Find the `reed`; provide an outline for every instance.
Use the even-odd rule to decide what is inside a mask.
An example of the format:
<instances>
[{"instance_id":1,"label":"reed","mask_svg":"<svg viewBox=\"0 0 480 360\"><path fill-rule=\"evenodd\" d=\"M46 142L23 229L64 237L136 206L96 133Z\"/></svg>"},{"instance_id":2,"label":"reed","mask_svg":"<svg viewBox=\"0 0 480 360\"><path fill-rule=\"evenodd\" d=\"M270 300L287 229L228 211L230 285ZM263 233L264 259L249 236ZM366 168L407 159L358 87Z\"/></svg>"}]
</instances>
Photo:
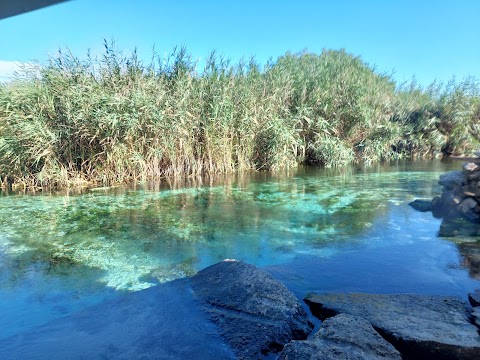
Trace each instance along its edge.
<instances>
[{"instance_id":1,"label":"reed","mask_svg":"<svg viewBox=\"0 0 480 360\"><path fill-rule=\"evenodd\" d=\"M413 84L398 86L388 74L381 74L357 57L343 51L325 50L320 54L305 53L292 54L288 53L262 68L252 60L233 64L212 52L201 71L184 48L178 48L165 58L154 56L150 64L141 63L136 52L126 55L106 41L103 56L80 58L63 49L43 67L27 67L12 83L0 85L0 175L11 182L28 186L66 186L96 183L107 184L154 179L166 176L182 176L226 173L245 170L282 169L304 164L341 165L357 161L372 162L416 156L432 156L439 152L458 154L472 150L479 142L480 94L477 80L471 79L423 89Z\"/></svg>"}]
</instances>

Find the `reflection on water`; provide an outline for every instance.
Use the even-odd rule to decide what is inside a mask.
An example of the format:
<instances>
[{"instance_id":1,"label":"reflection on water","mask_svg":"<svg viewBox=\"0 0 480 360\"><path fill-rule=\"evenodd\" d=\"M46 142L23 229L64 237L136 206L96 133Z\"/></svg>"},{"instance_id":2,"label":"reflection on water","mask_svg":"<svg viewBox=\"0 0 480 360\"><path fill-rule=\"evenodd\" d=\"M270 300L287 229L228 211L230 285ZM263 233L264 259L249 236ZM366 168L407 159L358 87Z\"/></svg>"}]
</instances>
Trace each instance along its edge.
<instances>
[{"instance_id":1,"label":"reflection on water","mask_svg":"<svg viewBox=\"0 0 480 360\"><path fill-rule=\"evenodd\" d=\"M480 239L479 241L459 243L459 250L462 257L462 266L468 269L470 276L475 279L480 280Z\"/></svg>"},{"instance_id":2,"label":"reflection on water","mask_svg":"<svg viewBox=\"0 0 480 360\"><path fill-rule=\"evenodd\" d=\"M256 173L216 179L188 179L186 183L168 182L129 189L97 189L80 194L29 195L19 194L4 194L0 198L0 265L3 270L0 280L0 307L9 311L6 322L11 332L19 330L115 296L123 291L144 289L158 283L190 275L204 267L226 258L235 258L261 266L285 266L301 277L319 264L330 263L329 269L349 269L349 261L334 262L347 256L364 257L382 271L386 278L377 278L375 286L380 289L393 271L392 263L406 264L408 252L420 250L427 253L434 246L444 249L446 245L435 237L440 223L427 214L418 214L406 204L416 198L431 198L441 191L436 181L441 173L452 168L449 164L436 162L398 165L365 169L352 167L340 170L305 169L281 174ZM332 275L332 281L303 278L296 283L299 291L340 283L341 279ZM423 263L408 264L419 278L428 276L429 267L442 267L434 258L415 260ZM442 269L453 282L459 279L470 286L459 269ZM458 262L454 247L450 247L439 261ZM298 259L307 259L311 269L302 269ZM27 319L23 325L16 320L23 315ZM369 253L382 258L369 259ZM365 285L369 279L358 282Z\"/></svg>"}]
</instances>

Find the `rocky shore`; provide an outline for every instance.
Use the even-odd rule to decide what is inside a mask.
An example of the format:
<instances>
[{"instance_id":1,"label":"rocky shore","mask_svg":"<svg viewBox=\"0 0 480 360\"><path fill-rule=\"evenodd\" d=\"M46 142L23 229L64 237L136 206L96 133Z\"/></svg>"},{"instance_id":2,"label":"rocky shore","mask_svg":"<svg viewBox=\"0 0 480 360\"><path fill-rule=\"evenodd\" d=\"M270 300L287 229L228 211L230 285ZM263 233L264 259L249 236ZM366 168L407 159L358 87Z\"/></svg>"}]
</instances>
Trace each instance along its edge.
<instances>
[{"instance_id":1,"label":"rocky shore","mask_svg":"<svg viewBox=\"0 0 480 360\"><path fill-rule=\"evenodd\" d=\"M201 359L278 359L286 360L323 359L366 359L480 359L480 289L469 295L469 304L455 297L415 295L335 294L309 294L302 303L282 284L265 271L239 261L227 260L211 266L190 277L134 293L39 327L19 335L0 341L0 358L5 359ZM322 323L316 332L308 314L308 308Z\"/></svg>"},{"instance_id":2,"label":"rocky shore","mask_svg":"<svg viewBox=\"0 0 480 360\"><path fill-rule=\"evenodd\" d=\"M443 219L439 233L442 236L453 236L457 235L480 236L480 152L475 152L476 158L470 158L463 165L461 171L450 171L440 176L439 184L443 186L443 190L441 196L434 197L432 200L416 200L409 204L416 210L425 212L431 211L434 217Z\"/></svg>"}]
</instances>

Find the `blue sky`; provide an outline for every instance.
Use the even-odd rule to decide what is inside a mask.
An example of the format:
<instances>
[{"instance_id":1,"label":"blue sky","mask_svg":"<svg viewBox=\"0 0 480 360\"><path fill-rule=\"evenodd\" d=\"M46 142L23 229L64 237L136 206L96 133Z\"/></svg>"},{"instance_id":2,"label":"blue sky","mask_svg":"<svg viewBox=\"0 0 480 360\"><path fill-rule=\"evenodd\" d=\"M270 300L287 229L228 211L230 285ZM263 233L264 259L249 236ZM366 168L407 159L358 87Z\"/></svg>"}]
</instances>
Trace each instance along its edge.
<instances>
[{"instance_id":1,"label":"blue sky","mask_svg":"<svg viewBox=\"0 0 480 360\"><path fill-rule=\"evenodd\" d=\"M34 59L45 62L48 54L55 54L59 47L68 46L75 55L84 56L89 48L94 53L101 52L103 39L115 39L118 48L127 52L137 47L141 56L149 60L154 45L160 55L169 53L175 45L185 45L194 58L203 59L214 49L234 61L253 55L262 65L270 58L275 59L287 51L296 52L304 49L319 53L323 48L344 49L356 55L382 72L394 72L395 79L400 82L411 79L414 75L420 84L427 85L435 79L446 81L452 77L463 78L470 75L480 78L480 1L476 0L370 0L307 1L257 0L234 1L152 0L76 0L0 21L0 78L5 75L16 61L28 62Z\"/></svg>"}]
</instances>

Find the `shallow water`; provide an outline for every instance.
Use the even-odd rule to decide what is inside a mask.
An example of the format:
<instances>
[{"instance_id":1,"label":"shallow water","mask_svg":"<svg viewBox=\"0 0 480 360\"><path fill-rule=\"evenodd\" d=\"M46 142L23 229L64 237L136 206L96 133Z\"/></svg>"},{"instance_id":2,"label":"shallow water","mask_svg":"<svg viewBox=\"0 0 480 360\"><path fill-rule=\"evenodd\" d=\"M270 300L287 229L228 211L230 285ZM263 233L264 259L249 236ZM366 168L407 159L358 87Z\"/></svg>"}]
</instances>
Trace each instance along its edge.
<instances>
[{"instance_id":1,"label":"shallow water","mask_svg":"<svg viewBox=\"0 0 480 360\"><path fill-rule=\"evenodd\" d=\"M300 297L311 291L407 292L453 294L465 297L467 292L480 285L479 281L469 277L468 270L461 266L461 259L456 243L436 237L440 222L427 213L416 212L407 205L415 198L430 198L442 192L436 181L443 171L459 168L460 164L435 161L364 168L358 167L336 170L305 168L281 174L263 173L244 174L211 182L207 185L193 184L183 187L175 184L147 185L133 189L98 189L77 195L68 194L42 195L4 194L0 197L0 310L2 325L0 338L4 338L127 292L148 288L156 284L193 274L200 269L226 258L233 258L264 267L282 281Z\"/></svg>"}]
</instances>

